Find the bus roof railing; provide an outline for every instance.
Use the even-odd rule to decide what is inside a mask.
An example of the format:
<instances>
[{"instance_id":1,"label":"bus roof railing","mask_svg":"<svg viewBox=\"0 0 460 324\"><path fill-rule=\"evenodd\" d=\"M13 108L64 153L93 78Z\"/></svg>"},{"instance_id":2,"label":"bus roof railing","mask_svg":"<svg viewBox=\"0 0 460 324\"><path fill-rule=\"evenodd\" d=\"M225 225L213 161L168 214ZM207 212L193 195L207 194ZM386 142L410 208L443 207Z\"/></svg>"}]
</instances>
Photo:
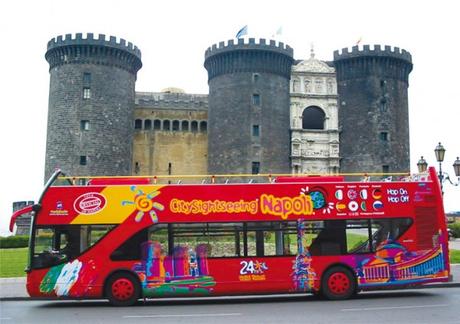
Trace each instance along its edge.
<instances>
[{"instance_id":1,"label":"bus roof railing","mask_svg":"<svg viewBox=\"0 0 460 324\"><path fill-rule=\"evenodd\" d=\"M298 174L275 173L271 174L220 174L212 175L208 174L190 175L141 175L119 176L59 176L58 180L65 180L74 184L88 185L129 184L208 184L220 183L222 184L239 183L274 183L277 179L284 180L278 182L290 182L291 178L293 182L306 182L310 181L321 182L341 181L337 178L343 177L342 181L346 180L356 182L365 182L374 181L378 182L409 181L425 181L429 179L429 173L411 174L407 172L395 173L385 173L366 172L362 173L330 173L324 174L316 173L308 174L304 173ZM328 177L335 180L327 180Z\"/></svg>"}]
</instances>

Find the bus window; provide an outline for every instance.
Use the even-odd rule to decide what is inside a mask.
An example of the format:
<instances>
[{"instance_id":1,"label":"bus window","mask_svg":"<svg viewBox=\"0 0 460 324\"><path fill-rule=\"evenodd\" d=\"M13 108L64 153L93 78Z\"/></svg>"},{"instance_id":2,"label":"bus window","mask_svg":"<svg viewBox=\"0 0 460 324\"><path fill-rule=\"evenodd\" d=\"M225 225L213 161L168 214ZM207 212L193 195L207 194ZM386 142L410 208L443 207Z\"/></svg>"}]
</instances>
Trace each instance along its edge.
<instances>
[{"instance_id":1,"label":"bus window","mask_svg":"<svg viewBox=\"0 0 460 324\"><path fill-rule=\"evenodd\" d=\"M274 223L268 222L250 222L246 224L247 226L247 252L246 256L272 256L276 255L275 228Z\"/></svg>"},{"instance_id":2,"label":"bus window","mask_svg":"<svg viewBox=\"0 0 460 324\"><path fill-rule=\"evenodd\" d=\"M35 251L40 252L46 251L50 251L53 249L54 241L53 237L54 235L54 229L48 228L38 228L35 233Z\"/></svg>"},{"instance_id":3,"label":"bus window","mask_svg":"<svg viewBox=\"0 0 460 324\"><path fill-rule=\"evenodd\" d=\"M309 250L312 255L337 255L344 254L346 249L346 243L345 220L330 220L323 222L324 226L323 228L313 228L315 232L319 231L315 239L314 238Z\"/></svg>"},{"instance_id":4,"label":"bus window","mask_svg":"<svg viewBox=\"0 0 460 324\"><path fill-rule=\"evenodd\" d=\"M174 247L185 247L189 249L195 249L199 245L206 245L207 249L208 257L214 258L225 257L237 257L243 252L244 248L243 223L201 223L199 224L174 224L172 228Z\"/></svg>"},{"instance_id":5,"label":"bus window","mask_svg":"<svg viewBox=\"0 0 460 324\"><path fill-rule=\"evenodd\" d=\"M112 253L110 257L112 261L133 260L141 260L141 244L148 240L147 234L147 229L144 229L135 234L121 245Z\"/></svg>"},{"instance_id":6,"label":"bus window","mask_svg":"<svg viewBox=\"0 0 460 324\"><path fill-rule=\"evenodd\" d=\"M246 245L245 256L272 256L295 255L297 252L297 229L296 222L251 222L246 224Z\"/></svg>"},{"instance_id":7,"label":"bus window","mask_svg":"<svg viewBox=\"0 0 460 324\"><path fill-rule=\"evenodd\" d=\"M391 235L394 240L398 239L399 237L405 233L412 224L412 219L408 218L398 218L396 219L392 219L392 224Z\"/></svg>"},{"instance_id":8,"label":"bus window","mask_svg":"<svg viewBox=\"0 0 460 324\"><path fill-rule=\"evenodd\" d=\"M371 224L372 232L372 246L374 252L381 246L391 241L397 240L408 229L412 223L412 220L409 218L398 218L396 219L380 219L372 220Z\"/></svg>"},{"instance_id":9,"label":"bus window","mask_svg":"<svg viewBox=\"0 0 460 324\"><path fill-rule=\"evenodd\" d=\"M207 250L208 256L211 255L213 249L209 241L209 236L207 232L207 223L196 223L194 224L173 224L173 239L174 245L173 249L176 250L179 248L191 249L195 249L199 245L207 245Z\"/></svg>"},{"instance_id":10,"label":"bus window","mask_svg":"<svg viewBox=\"0 0 460 324\"><path fill-rule=\"evenodd\" d=\"M84 251L91 247L97 242L101 239L111 230L116 226L113 225L90 225L86 226L81 226L82 238L84 234L86 236L86 240L82 239L82 243L81 250Z\"/></svg>"},{"instance_id":11,"label":"bus window","mask_svg":"<svg viewBox=\"0 0 460 324\"><path fill-rule=\"evenodd\" d=\"M34 236L35 238L32 247L32 268L38 268L50 266L62 263L76 257L80 254L80 226L57 226L59 227L37 228Z\"/></svg>"},{"instance_id":12,"label":"bus window","mask_svg":"<svg viewBox=\"0 0 460 324\"><path fill-rule=\"evenodd\" d=\"M256 242L257 236L256 231L248 231L250 230L246 231L246 237L247 243L245 248L245 252L244 256L257 256L257 240Z\"/></svg>"},{"instance_id":13,"label":"bus window","mask_svg":"<svg viewBox=\"0 0 460 324\"><path fill-rule=\"evenodd\" d=\"M68 261L77 257L92 246L109 232L116 225L66 225L68 226L41 227L36 229L34 237L34 241L31 247L33 256L32 261L32 268L39 268L57 264Z\"/></svg>"},{"instance_id":14,"label":"bus window","mask_svg":"<svg viewBox=\"0 0 460 324\"><path fill-rule=\"evenodd\" d=\"M347 220L346 227L347 253L370 253L371 249L369 242L369 220Z\"/></svg>"},{"instance_id":15,"label":"bus window","mask_svg":"<svg viewBox=\"0 0 460 324\"><path fill-rule=\"evenodd\" d=\"M296 255L298 250L297 243L297 223L295 222L283 222L282 224L283 236L283 255Z\"/></svg>"},{"instance_id":16,"label":"bus window","mask_svg":"<svg viewBox=\"0 0 460 324\"><path fill-rule=\"evenodd\" d=\"M208 223L208 233L210 241L213 247L209 256L212 257L235 257L240 256L241 250L241 244L240 237L239 233L242 233L243 229L242 223Z\"/></svg>"},{"instance_id":17,"label":"bus window","mask_svg":"<svg viewBox=\"0 0 460 324\"><path fill-rule=\"evenodd\" d=\"M302 246L310 250L312 249L315 251L312 253L319 253L318 250L320 244L320 240L316 241L318 234L322 232L324 228L324 221L304 221L302 225Z\"/></svg>"},{"instance_id":18,"label":"bus window","mask_svg":"<svg viewBox=\"0 0 460 324\"><path fill-rule=\"evenodd\" d=\"M167 255L170 253L169 246L169 242L168 229L166 224L159 224L161 225L156 225L152 226L149 230L148 236L148 240L159 243L161 247L161 254L163 255Z\"/></svg>"}]
</instances>

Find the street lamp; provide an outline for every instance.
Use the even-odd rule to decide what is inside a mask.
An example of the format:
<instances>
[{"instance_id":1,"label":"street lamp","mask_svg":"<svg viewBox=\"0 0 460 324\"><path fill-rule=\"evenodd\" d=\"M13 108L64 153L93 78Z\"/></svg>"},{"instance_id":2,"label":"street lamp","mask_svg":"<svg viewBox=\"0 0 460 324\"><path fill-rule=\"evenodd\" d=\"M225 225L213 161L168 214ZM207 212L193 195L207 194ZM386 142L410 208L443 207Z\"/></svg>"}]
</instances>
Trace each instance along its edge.
<instances>
[{"instance_id":1,"label":"street lamp","mask_svg":"<svg viewBox=\"0 0 460 324\"><path fill-rule=\"evenodd\" d=\"M460 178L460 161L459 157L457 157L453 165L455 174L457 178Z\"/></svg>"},{"instance_id":2,"label":"street lamp","mask_svg":"<svg viewBox=\"0 0 460 324\"><path fill-rule=\"evenodd\" d=\"M428 164L422 155L421 157L417 164L418 169L419 173L423 173L426 172L428 165Z\"/></svg>"},{"instance_id":3,"label":"street lamp","mask_svg":"<svg viewBox=\"0 0 460 324\"><path fill-rule=\"evenodd\" d=\"M450 178L448 173L442 172L442 163L444 160L445 151L446 151L442 144L439 142L435 149L435 153L436 159L439 164L439 168L438 177L440 182L441 188L442 193L443 191L443 182L447 180L454 186L458 186L459 182L456 183L452 182ZM459 179L460 175L460 160L457 156L457 158L453 165L455 174ZM424 166L421 165L419 167L419 163L423 162L423 156L422 158L417 165L419 169Z\"/></svg>"},{"instance_id":4,"label":"street lamp","mask_svg":"<svg viewBox=\"0 0 460 324\"><path fill-rule=\"evenodd\" d=\"M444 159L445 151L445 150L441 143L439 142L435 149L435 155L437 160L439 164L439 172L438 176L441 186L441 191L442 189L443 176L442 169L442 163Z\"/></svg>"}]
</instances>

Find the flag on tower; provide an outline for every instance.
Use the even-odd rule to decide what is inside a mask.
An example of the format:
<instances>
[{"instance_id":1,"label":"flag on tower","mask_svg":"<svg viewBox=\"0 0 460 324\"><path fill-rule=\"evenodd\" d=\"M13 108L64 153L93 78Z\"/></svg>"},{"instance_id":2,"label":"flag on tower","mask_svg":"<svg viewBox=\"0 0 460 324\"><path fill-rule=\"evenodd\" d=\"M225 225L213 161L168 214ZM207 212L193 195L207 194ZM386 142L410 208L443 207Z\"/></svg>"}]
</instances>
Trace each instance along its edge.
<instances>
[{"instance_id":1,"label":"flag on tower","mask_svg":"<svg viewBox=\"0 0 460 324\"><path fill-rule=\"evenodd\" d=\"M280 26L276 31L275 33L271 35L272 38L279 37L282 35L282 26Z\"/></svg>"},{"instance_id":2,"label":"flag on tower","mask_svg":"<svg viewBox=\"0 0 460 324\"><path fill-rule=\"evenodd\" d=\"M277 37L278 36L282 35L282 26L280 26L276 32Z\"/></svg>"},{"instance_id":3,"label":"flag on tower","mask_svg":"<svg viewBox=\"0 0 460 324\"><path fill-rule=\"evenodd\" d=\"M248 25L246 25L238 31L236 35L236 38L239 38L243 36L248 34Z\"/></svg>"}]
</instances>

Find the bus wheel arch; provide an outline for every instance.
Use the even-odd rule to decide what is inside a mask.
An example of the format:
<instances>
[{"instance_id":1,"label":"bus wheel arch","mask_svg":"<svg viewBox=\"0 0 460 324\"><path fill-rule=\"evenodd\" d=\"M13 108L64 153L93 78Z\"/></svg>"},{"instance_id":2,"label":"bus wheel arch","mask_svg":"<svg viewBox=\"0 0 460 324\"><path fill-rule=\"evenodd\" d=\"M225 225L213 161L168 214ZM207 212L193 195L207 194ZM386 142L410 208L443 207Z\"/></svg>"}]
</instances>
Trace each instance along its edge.
<instances>
[{"instance_id":1,"label":"bus wheel arch","mask_svg":"<svg viewBox=\"0 0 460 324\"><path fill-rule=\"evenodd\" d=\"M323 273L321 279L320 292L322 297L331 300L337 300L348 299L355 295L358 290L357 279L355 274L353 270L348 265L340 264L334 264L328 267Z\"/></svg>"},{"instance_id":2,"label":"bus wheel arch","mask_svg":"<svg viewBox=\"0 0 460 324\"><path fill-rule=\"evenodd\" d=\"M138 276L130 271L126 270L120 270L111 273L106 279L104 285L104 295L109 301L112 305L117 306L131 306L135 304L142 296L142 291L140 283Z\"/></svg>"}]
</instances>

